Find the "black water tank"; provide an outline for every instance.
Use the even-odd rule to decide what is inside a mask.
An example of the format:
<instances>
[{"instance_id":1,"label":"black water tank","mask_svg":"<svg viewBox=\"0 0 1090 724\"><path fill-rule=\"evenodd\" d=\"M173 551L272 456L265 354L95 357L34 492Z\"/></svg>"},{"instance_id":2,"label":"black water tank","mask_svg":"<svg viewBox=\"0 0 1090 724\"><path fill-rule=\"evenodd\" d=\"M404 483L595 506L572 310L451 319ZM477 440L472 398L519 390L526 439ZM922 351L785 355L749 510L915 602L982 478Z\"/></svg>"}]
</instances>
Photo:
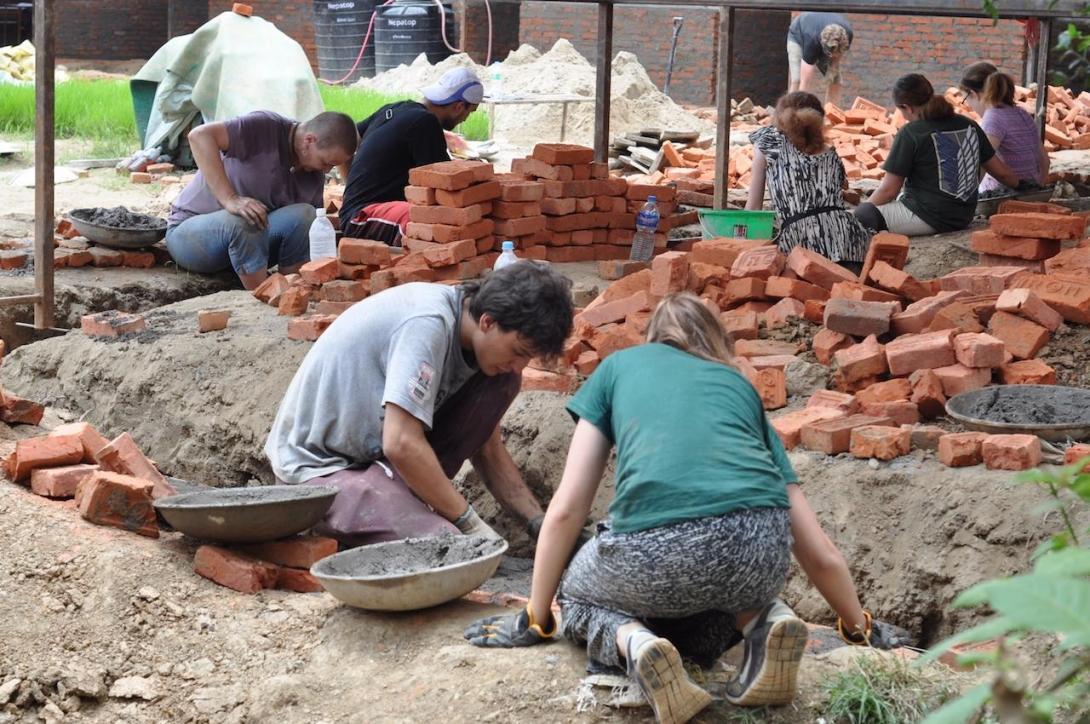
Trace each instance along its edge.
<instances>
[{"instance_id":1,"label":"black water tank","mask_svg":"<svg viewBox=\"0 0 1090 724\"><path fill-rule=\"evenodd\" d=\"M380 73L403 64L411 64L419 54L425 53L429 62L435 64L452 54L443 42L440 9L436 3L423 0L399 0L392 4L380 7L376 10L375 31L376 38L375 55L375 69ZM446 35L453 45L458 42L453 10L449 4L443 4L442 12L446 19Z\"/></svg>"},{"instance_id":2,"label":"black water tank","mask_svg":"<svg viewBox=\"0 0 1090 724\"><path fill-rule=\"evenodd\" d=\"M338 81L345 77L355 64L372 18L377 0L313 0L314 21L319 77L324 80ZM362 77L373 77L375 70L375 38L373 31L364 54L355 69L344 82L351 83Z\"/></svg>"}]
</instances>

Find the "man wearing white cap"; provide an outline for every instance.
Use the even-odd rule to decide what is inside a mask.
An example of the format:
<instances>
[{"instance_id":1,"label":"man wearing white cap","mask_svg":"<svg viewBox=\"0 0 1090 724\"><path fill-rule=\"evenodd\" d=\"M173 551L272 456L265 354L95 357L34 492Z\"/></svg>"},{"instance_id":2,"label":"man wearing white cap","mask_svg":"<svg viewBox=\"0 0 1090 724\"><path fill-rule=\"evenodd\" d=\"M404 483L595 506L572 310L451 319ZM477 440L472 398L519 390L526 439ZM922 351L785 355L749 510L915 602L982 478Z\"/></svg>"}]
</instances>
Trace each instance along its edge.
<instances>
[{"instance_id":1,"label":"man wearing white cap","mask_svg":"<svg viewBox=\"0 0 1090 724\"><path fill-rule=\"evenodd\" d=\"M450 159L443 131L453 129L461 123L477 108L483 97L483 86L472 69L456 68L445 72L436 84L423 89L424 102L402 101L384 106L357 125L361 140L348 172L343 204L340 212L341 226L345 236L378 240L398 246L408 220L408 206L404 192L412 168Z\"/></svg>"}]
</instances>

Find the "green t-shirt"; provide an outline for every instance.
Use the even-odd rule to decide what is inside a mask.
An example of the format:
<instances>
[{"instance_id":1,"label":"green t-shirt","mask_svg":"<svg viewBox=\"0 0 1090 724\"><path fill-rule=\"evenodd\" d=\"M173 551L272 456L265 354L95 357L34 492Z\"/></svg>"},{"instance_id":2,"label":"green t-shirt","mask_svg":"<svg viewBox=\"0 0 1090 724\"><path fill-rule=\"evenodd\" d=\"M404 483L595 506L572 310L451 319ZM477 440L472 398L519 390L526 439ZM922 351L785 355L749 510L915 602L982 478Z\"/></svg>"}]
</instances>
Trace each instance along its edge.
<instances>
[{"instance_id":1,"label":"green t-shirt","mask_svg":"<svg viewBox=\"0 0 1090 724\"><path fill-rule=\"evenodd\" d=\"M593 423L618 449L614 500L610 507L613 531L633 532L703 517L718 516L740 509L789 508L785 484L798 482L781 442L769 424L756 390L736 369L711 362L657 342L615 352L604 361L566 406L573 417Z\"/></svg>"},{"instance_id":2,"label":"green t-shirt","mask_svg":"<svg viewBox=\"0 0 1090 724\"><path fill-rule=\"evenodd\" d=\"M895 136L892 147L883 167L885 171L906 178L902 199L904 205L939 232L957 231L968 227L975 213L981 165L992 158L995 152L983 131L974 121L959 115L943 120L919 120L908 123Z\"/></svg>"}]
</instances>

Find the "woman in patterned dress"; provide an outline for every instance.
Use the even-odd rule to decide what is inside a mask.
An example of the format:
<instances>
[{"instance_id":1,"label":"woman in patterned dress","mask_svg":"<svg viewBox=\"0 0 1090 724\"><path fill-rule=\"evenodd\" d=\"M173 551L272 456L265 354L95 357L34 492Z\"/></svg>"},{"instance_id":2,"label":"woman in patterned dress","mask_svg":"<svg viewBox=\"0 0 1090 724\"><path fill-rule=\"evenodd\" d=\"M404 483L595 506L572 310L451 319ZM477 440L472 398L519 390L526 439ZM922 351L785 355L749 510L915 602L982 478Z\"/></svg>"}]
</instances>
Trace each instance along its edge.
<instances>
[{"instance_id":1,"label":"woman in patterned dress","mask_svg":"<svg viewBox=\"0 0 1090 724\"><path fill-rule=\"evenodd\" d=\"M826 143L824 136L824 110L817 96L804 92L793 92L781 97L776 107L773 125L755 131L750 137L755 147L747 210L762 209L766 183L773 207L779 216L780 228L776 241L781 251L788 254L795 246L802 246L858 272L866 255L870 233L852 214L843 200L842 191L848 185L843 164L835 150Z\"/></svg>"}]
</instances>

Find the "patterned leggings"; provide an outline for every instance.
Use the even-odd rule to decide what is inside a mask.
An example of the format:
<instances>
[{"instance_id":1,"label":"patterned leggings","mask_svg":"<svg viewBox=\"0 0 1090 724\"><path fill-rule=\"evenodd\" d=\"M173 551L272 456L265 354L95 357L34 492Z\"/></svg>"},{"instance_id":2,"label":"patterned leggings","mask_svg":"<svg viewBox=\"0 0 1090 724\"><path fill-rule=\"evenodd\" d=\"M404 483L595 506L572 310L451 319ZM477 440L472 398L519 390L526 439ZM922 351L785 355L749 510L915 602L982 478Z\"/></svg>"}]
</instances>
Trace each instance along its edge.
<instances>
[{"instance_id":1,"label":"patterned leggings","mask_svg":"<svg viewBox=\"0 0 1090 724\"><path fill-rule=\"evenodd\" d=\"M613 533L606 523L599 525L599 533L577 553L565 574L557 597L561 610L562 635L574 641L585 642L592 667L622 667L615 640L618 627L639 620L657 634L670 640L682 655L707 668L742 638L735 626L735 613L760 609L778 595L784 585L790 560L791 537L788 509L768 508L736 511L722 516L698 519L632 533Z\"/></svg>"}]
</instances>

